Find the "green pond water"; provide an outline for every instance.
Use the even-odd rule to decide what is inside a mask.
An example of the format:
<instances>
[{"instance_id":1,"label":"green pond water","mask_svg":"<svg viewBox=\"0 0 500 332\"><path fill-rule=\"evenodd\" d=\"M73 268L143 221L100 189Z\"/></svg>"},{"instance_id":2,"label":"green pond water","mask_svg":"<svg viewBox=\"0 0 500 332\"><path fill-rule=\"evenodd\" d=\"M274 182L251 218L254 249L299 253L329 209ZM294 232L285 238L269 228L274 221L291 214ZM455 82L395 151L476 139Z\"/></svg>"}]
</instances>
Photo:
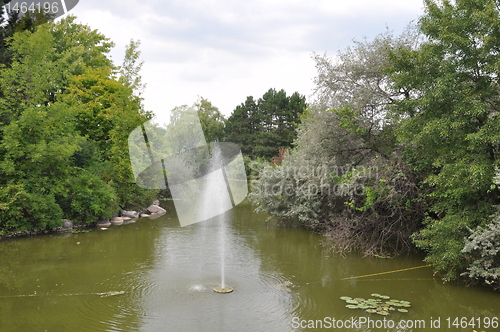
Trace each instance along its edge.
<instances>
[{"instance_id":1,"label":"green pond water","mask_svg":"<svg viewBox=\"0 0 500 332\"><path fill-rule=\"evenodd\" d=\"M365 258L354 254L343 257L331 254L321 247L321 236L298 227L286 227L262 214L256 214L247 202L226 213L224 226L216 219L181 228L178 223L172 202L163 205L169 212L157 220L141 219L128 225L112 226L108 230L92 229L88 233L70 234L56 234L0 241L0 331L142 331L146 332L183 331L277 331L500 331L494 323L500 316L500 294L481 288L468 288L452 284L444 284L432 275L432 269L428 267L360 278L348 278L422 266L422 257L405 257L393 259ZM386 317L347 308L341 296L369 298L372 292L411 302L408 314L394 311ZM235 292L219 295L212 290L221 283L221 240L224 244L225 281ZM364 320L364 326L329 328L334 318L336 324ZM420 325L412 328L380 326L384 319L397 325L404 321ZM124 294L112 295L111 291L124 291ZM477 326L489 322L490 328Z\"/></svg>"}]
</instances>

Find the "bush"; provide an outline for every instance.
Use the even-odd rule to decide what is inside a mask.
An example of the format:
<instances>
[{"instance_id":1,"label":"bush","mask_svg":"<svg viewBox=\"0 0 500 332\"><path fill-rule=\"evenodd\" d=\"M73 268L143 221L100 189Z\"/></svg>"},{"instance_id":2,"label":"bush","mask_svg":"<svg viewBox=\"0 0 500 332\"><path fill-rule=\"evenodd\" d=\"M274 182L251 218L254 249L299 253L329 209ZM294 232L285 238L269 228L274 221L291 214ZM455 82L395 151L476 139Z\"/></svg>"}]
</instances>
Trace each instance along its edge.
<instances>
[{"instance_id":1,"label":"bush","mask_svg":"<svg viewBox=\"0 0 500 332\"><path fill-rule=\"evenodd\" d=\"M376 155L363 147L363 143L346 129L341 127L338 115L332 112L318 112L301 127L297 143L298 148L285 155L280 165L269 164L259 172L260 182L254 183L250 197L251 202L258 205L257 209L281 218L300 221L304 225L326 232L327 238L326 244L337 252L357 250L369 255L391 255L414 248L409 236L419 229L424 209L420 198L420 191L416 184L418 181L409 169L396 158L388 159Z\"/></svg>"},{"instance_id":2,"label":"bush","mask_svg":"<svg viewBox=\"0 0 500 332\"><path fill-rule=\"evenodd\" d=\"M469 237L462 251L463 253L468 254L468 259L473 261L472 262L467 269L468 271L462 274L470 278L483 280L488 284L497 289L500 289L500 213L485 227L478 227Z\"/></svg>"},{"instance_id":3,"label":"bush","mask_svg":"<svg viewBox=\"0 0 500 332\"><path fill-rule=\"evenodd\" d=\"M117 197L115 190L109 184L102 180L99 176L87 171L83 171L70 180L65 197L61 199L60 203L64 210L65 216L73 220L84 222L93 222L103 218L110 218L118 210Z\"/></svg>"},{"instance_id":4,"label":"bush","mask_svg":"<svg viewBox=\"0 0 500 332\"><path fill-rule=\"evenodd\" d=\"M462 276L466 276L477 281L483 281L488 285L496 289L500 289L500 212L497 212L486 226L478 226L468 238L461 252L466 255L466 260L471 262L467 268L467 272L462 273ZM500 172L497 168L496 175L493 179L496 186L500 185Z\"/></svg>"},{"instance_id":5,"label":"bush","mask_svg":"<svg viewBox=\"0 0 500 332\"><path fill-rule=\"evenodd\" d=\"M25 190L24 185L20 184L8 185L0 190L0 233L7 233L17 231L22 231L34 229L42 229L60 226L62 215L62 210L56 202L52 194L31 193Z\"/></svg>"}]
</instances>

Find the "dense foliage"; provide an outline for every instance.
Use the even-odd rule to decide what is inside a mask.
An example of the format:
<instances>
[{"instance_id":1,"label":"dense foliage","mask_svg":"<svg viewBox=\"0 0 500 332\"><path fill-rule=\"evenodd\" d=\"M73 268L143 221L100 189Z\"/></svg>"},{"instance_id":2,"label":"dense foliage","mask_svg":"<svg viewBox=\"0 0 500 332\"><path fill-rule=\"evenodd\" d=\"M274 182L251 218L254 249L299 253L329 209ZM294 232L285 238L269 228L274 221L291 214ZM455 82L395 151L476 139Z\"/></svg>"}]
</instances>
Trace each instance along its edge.
<instances>
[{"instance_id":1,"label":"dense foliage","mask_svg":"<svg viewBox=\"0 0 500 332\"><path fill-rule=\"evenodd\" d=\"M398 139L404 146L405 160L423 177L423 183L433 189L428 197L430 205L428 216L424 221L425 228L414 237L416 244L428 252L427 261L433 264L438 271L444 272L447 279L456 278L469 263L462 252L465 238L470 234L470 230L486 224L490 219L494 205L498 204L499 192L493 184L494 168L498 165L500 92L498 84L499 71L500 21L497 0L477 0L473 1L457 0L454 4L448 1L426 1L426 15L421 18L419 26L427 41L417 50L398 50L392 54L391 76L397 88L405 91L409 96L394 106L394 115L399 118Z\"/></svg>"},{"instance_id":2,"label":"dense foliage","mask_svg":"<svg viewBox=\"0 0 500 332\"><path fill-rule=\"evenodd\" d=\"M256 158L260 157L270 159L278 154L280 148L290 148L296 136L296 128L301 121L301 117L306 107L305 97L295 92L291 96L287 96L284 90L277 91L274 89L269 89L263 96L256 101L252 96L247 97L246 101L237 107L228 119L225 126L225 141L232 142L239 145L245 155L252 158Z\"/></svg>"},{"instance_id":3,"label":"dense foliage","mask_svg":"<svg viewBox=\"0 0 500 332\"><path fill-rule=\"evenodd\" d=\"M475 280L482 280L496 289L500 289L500 212L496 211L491 221L485 226L478 226L468 238L462 252L468 262L471 262L467 268L467 271L461 274ZM494 180L496 186L500 185L500 172L497 168Z\"/></svg>"},{"instance_id":4,"label":"dense foliage","mask_svg":"<svg viewBox=\"0 0 500 332\"><path fill-rule=\"evenodd\" d=\"M127 51L126 60L128 65L121 70L113 65L107 54L113 45L106 37L87 26L76 23L75 18L70 16L56 24L48 23L29 30L17 32L8 41L8 49L11 55L9 63L0 69L0 120L2 125L0 133L0 233L29 229L61 226L61 218L68 218L82 222L90 222L113 216L120 207L143 204L145 200L150 200L153 193L139 189L134 183L128 158L127 139L130 131L148 119L149 115L143 111L139 91L133 92L137 85L137 73L131 70L138 55L137 43L132 42Z\"/></svg>"},{"instance_id":5,"label":"dense foliage","mask_svg":"<svg viewBox=\"0 0 500 332\"><path fill-rule=\"evenodd\" d=\"M315 101L306 106L305 96L270 89L258 100L250 96L227 119L207 100L201 97L192 107L182 106L172 111L172 119L180 131L168 130L171 144L161 148L175 150L175 140L196 140L189 118L180 116L187 109L198 115L207 142L228 141L241 146L251 178L256 178L250 198L261 210L284 219L295 220L325 233L330 247L339 252L357 250L369 255L393 255L418 248L427 252L426 260L447 280L462 278L500 288L500 217L498 211L500 192L499 158L500 144L500 2L496 0L424 0L426 10L416 26L396 38L387 32L370 41L358 42L334 58L314 54L317 69ZM0 233L59 226L63 217L87 223L112 216L118 209L142 205L157 193L135 186L128 155L127 139L130 132L152 117L142 106L138 41L132 41L127 49L123 66L116 67L108 56L112 43L106 37L69 17L57 23L40 24L50 18L35 15L21 18L0 16L0 143ZM201 164L199 160L173 165L182 173L196 174L200 170L184 166Z\"/></svg>"},{"instance_id":6,"label":"dense foliage","mask_svg":"<svg viewBox=\"0 0 500 332\"><path fill-rule=\"evenodd\" d=\"M426 10L415 28L397 38L385 34L370 42L361 42L339 54L336 60L315 54L318 71L315 110L298 130L297 147L284 157L281 166L271 165L261 172L261 182L254 189L252 198L259 208L277 216L301 220L305 224L326 229L335 249L342 251L360 249L368 254L397 253L414 245L427 253L426 261L432 264L445 280L467 277L499 287L498 218L494 213L499 202L499 187L493 180L499 159L500 93L498 78L500 74L500 3L496 0L425 0Z\"/></svg>"},{"instance_id":7,"label":"dense foliage","mask_svg":"<svg viewBox=\"0 0 500 332\"><path fill-rule=\"evenodd\" d=\"M411 170L402 163L400 153L395 142L393 124L386 119L387 107L401 94L390 87L385 69L388 65L388 49L403 46L410 47L414 39L410 34L398 40L388 34L380 36L372 42L357 43L355 48L347 50L339 55L340 62L335 63L325 56L314 56L319 74L316 80L318 101L315 108L309 109L309 115L298 129L297 147L284 157L280 166L270 165L260 172L260 183L254 187L250 198L259 205L259 209L280 217L299 220L306 225L326 230L332 246L338 251L361 250L367 254L380 255L392 254L411 248L410 235L417 230L423 211L418 198L419 188L414 184L417 180Z\"/></svg>"}]
</instances>

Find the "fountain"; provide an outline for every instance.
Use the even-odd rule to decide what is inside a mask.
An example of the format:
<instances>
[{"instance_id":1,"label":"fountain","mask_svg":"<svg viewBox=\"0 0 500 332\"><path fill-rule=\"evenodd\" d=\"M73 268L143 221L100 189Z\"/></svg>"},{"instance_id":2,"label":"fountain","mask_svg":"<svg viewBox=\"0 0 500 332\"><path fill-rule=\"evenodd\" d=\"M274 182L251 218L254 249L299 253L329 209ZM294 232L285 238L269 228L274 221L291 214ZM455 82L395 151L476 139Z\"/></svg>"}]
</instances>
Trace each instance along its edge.
<instances>
[{"instance_id":1,"label":"fountain","mask_svg":"<svg viewBox=\"0 0 500 332\"><path fill-rule=\"evenodd\" d=\"M219 218L219 237L220 245L221 251L220 249L221 265L221 286L219 287L214 288L214 292L223 294L225 293L229 293L233 291L233 288L229 287L226 287L225 282L225 235L224 237L225 229L225 219L224 215L221 215L217 218Z\"/></svg>"},{"instance_id":2,"label":"fountain","mask_svg":"<svg viewBox=\"0 0 500 332\"><path fill-rule=\"evenodd\" d=\"M207 169L207 174L203 183L200 196L201 202L199 205L198 218L201 219L205 216L217 216L219 223L219 239L220 254L221 276L221 282L220 287L214 288L214 292L223 294L232 292L233 288L225 286L225 231L227 204L222 200L213 200L213 197L220 197L224 194L230 193L230 187L224 167L223 152L220 143L211 144L211 154Z\"/></svg>"},{"instance_id":3,"label":"fountain","mask_svg":"<svg viewBox=\"0 0 500 332\"><path fill-rule=\"evenodd\" d=\"M181 227L186 226L214 218L219 218L219 234L221 262L221 286L213 290L218 293L228 293L234 290L225 285L224 266L225 242L225 212L230 210L244 200L248 193L247 182L244 163L240 148L235 144L227 142L219 142L207 144L196 109L182 109L184 110L172 113L169 122L163 127L150 120L133 130L128 139L130 158L136 184L140 187L148 189L164 189L169 188Z\"/></svg>"}]
</instances>

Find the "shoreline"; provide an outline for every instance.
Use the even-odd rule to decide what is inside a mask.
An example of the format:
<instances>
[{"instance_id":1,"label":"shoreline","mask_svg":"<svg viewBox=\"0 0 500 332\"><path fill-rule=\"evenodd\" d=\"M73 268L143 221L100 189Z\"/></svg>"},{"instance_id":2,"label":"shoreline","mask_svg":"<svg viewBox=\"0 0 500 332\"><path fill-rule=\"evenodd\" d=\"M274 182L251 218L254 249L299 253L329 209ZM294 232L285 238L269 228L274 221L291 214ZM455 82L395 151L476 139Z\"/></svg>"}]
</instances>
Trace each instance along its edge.
<instances>
[{"instance_id":1,"label":"shoreline","mask_svg":"<svg viewBox=\"0 0 500 332\"><path fill-rule=\"evenodd\" d=\"M74 223L72 228L66 228L60 227L49 229L35 229L23 231L19 231L2 235L0 235L0 241L6 239L11 239L29 237L46 234L56 233L60 233L69 232L76 229L83 229L87 228L96 227L98 222L94 222L90 223L82 223L76 224Z\"/></svg>"},{"instance_id":2,"label":"shoreline","mask_svg":"<svg viewBox=\"0 0 500 332\"><path fill-rule=\"evenodd\" d=\"M7 239L12 239L30 237L41 235L56 233L61 233L70 232L74 230L92 228L98 228L100 224L104 221L108 222L115 217L111 217L113 218L109 218L88 223L76 223L70 220L65 219L61 220L62 224L61 226L49 229L33 229L21 231L16 231L11 233L0 235L0 241ZM141 219L143 214L149 212L149 215L148 217L143 217L149 219L154 219L150 216L155 216L157 217L162 215L165 213L159 213L161 214L150 212L148 210L148 208L155 204L154 203L148 207L143 208L137 211L137 218L130 218L138 220ZM69 220L73 225L70 227L64 227L64 222ZM161 206L159 199L158 202L158 206L164 210ZM121 210L118 214L122 214L125 210Z\"/></svg>"}]
</instances>

